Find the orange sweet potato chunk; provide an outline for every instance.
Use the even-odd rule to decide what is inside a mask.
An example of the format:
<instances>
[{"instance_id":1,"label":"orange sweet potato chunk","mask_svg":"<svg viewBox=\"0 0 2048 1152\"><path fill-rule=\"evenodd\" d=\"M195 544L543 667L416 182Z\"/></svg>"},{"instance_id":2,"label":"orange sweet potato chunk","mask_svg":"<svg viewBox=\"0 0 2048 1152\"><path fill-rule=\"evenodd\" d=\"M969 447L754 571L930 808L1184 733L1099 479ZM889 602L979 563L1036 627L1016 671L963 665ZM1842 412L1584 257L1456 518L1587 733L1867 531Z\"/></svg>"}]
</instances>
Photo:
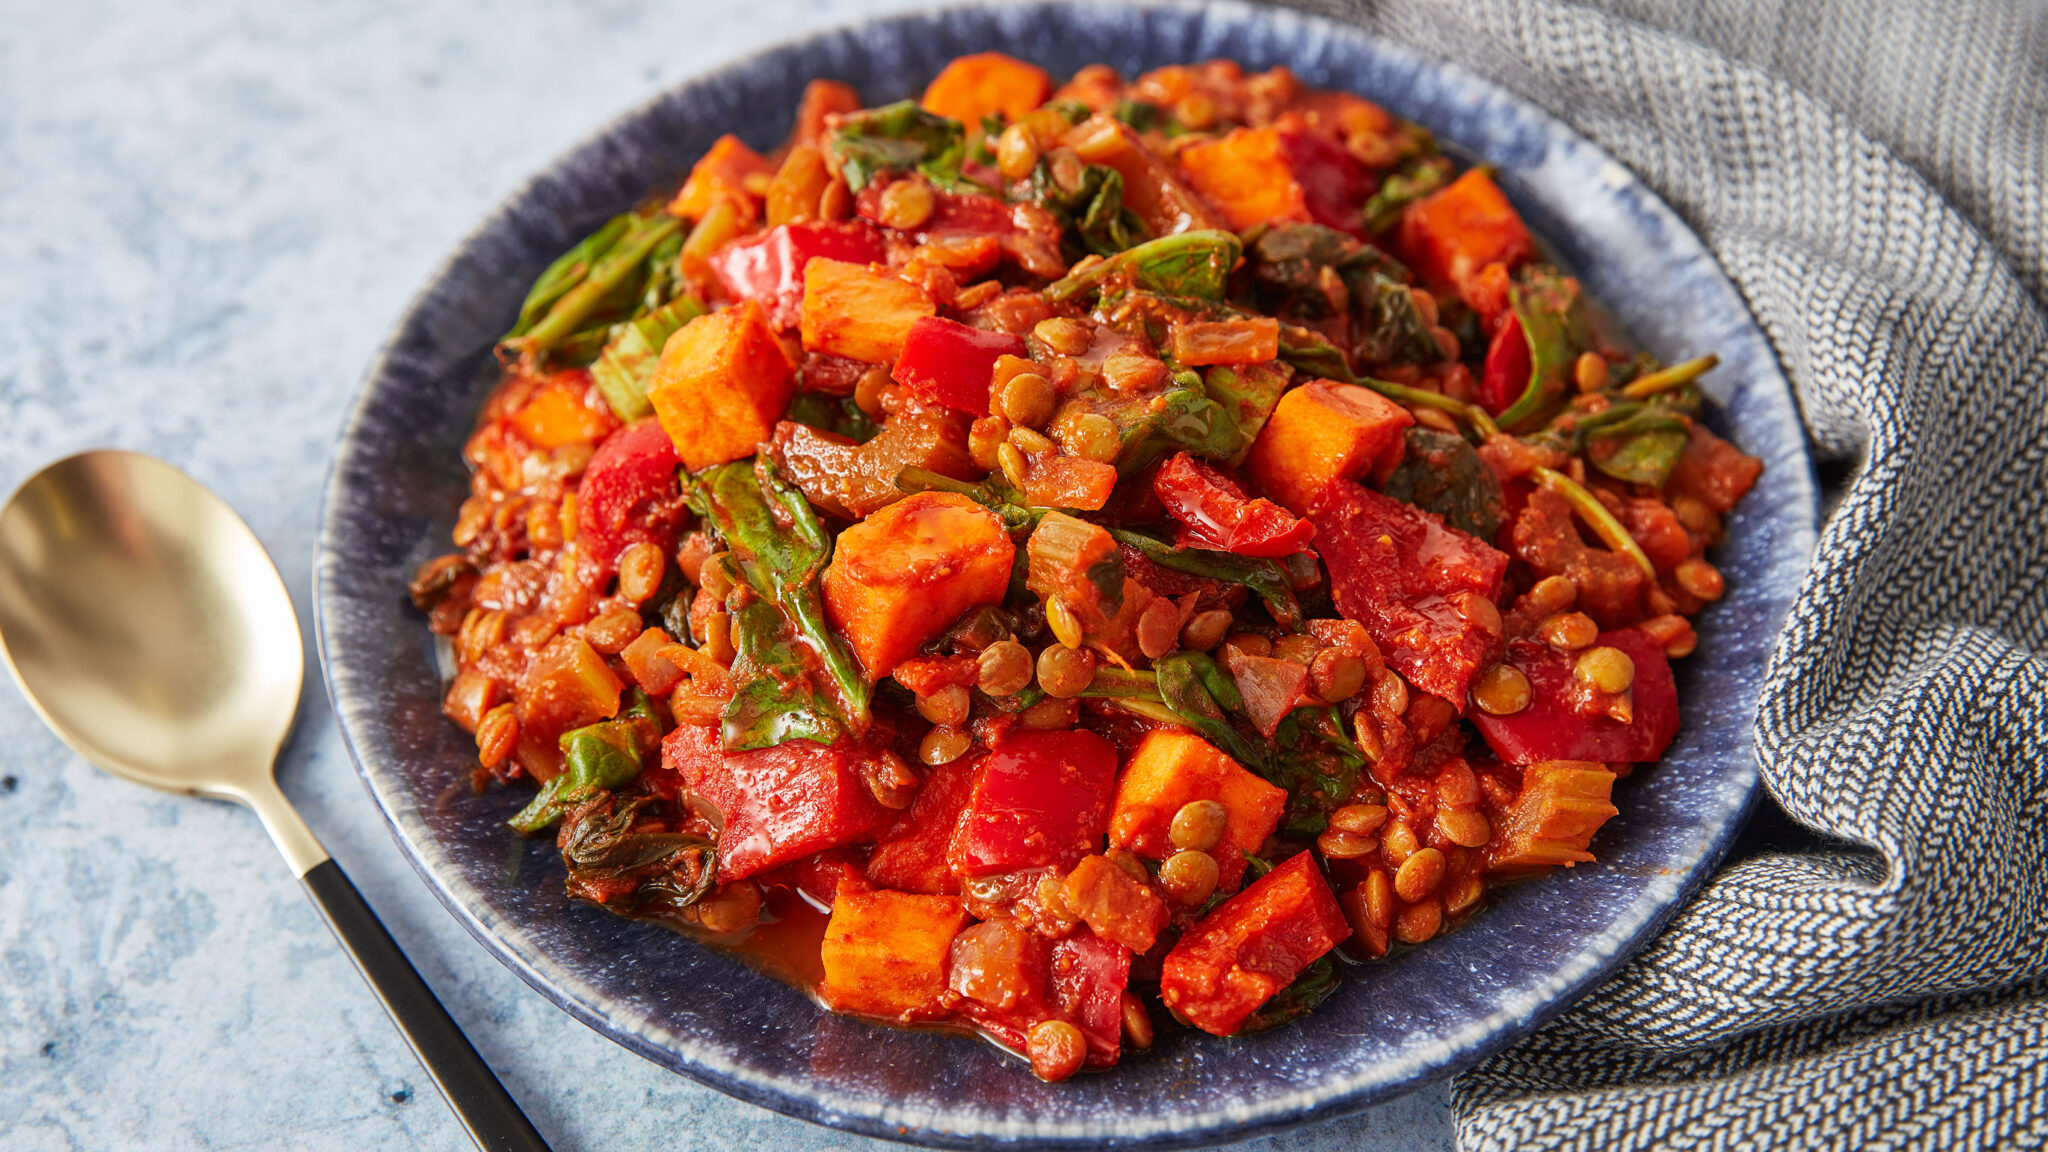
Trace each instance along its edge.
<instances>
[{"instance_id":1,"label":"orange sweet potato chunk","mask_svg":"<svg viewBox=\"0 0 2048 1152\"><path fill-rule=\"evenodd\" d=\"M999 52L985 52L956 58L945 67L927 88L920 103L930 112L963 122L971 130L979 128L985 115L999 113L1014 121L1043 103L1052 90L1051 79L1043 69Z\"/></svg>"},{"instance_id":2,"label":"orange sweet potato chunk","mask_svg":"<svg viewBox=\"0 0 2048 1152\"><path fill-rule=\"evenodd\" d=\"M1361 387L1322 380L1313 380L1284 394L1245 460L1247 473L1269 497L1299 515L1304 513L1317 494L1333 480L1355 478L1372 470L1386 455L1399 453L1404 429L1415 421L1405 409L1377 393Z\"/></svg>"},{"instance_id":3,"label":"orange sweet potato chunk","mask_svg":"<svg viewBox=\"0 0 2048 1152\"><path fill-rule=\"evenodd\" d=\"M833 1010L889 1019L904 1020L939 1013L939 997L946 989L949 948L968 918L958 898L869 889L859 880L846 878L839 881L821 947L823 974L821 993Z\"/></svg>"},{"instance_id":4,"label":"orange sweet potato chunk","mask_svg":"<svg viewBox=\"0 0 2048 1152\"><path fill-rule=\"evenodd\" d=\"M1276 129L1238 128L1221 138L1190 146L1180 153L1181 164L1193 188L1220 211L1231 228L1240 231L1266 221L1307 218L1305 196L1294 175Z\"/></svg>"},{"instance_id":5,"label":"orange sweet potato chunk","mask_svg":"<svg viewBox=\"0 0 2048 1152\"><path fill-rule=\"evenodd\" d=\"M887 506L841 533L822 582L827 618L845 637L870 678L879 680L973 606L1000 603L1007 588L1016 548L996 514L963 495L925 491Z\"/></svg>"},{"instance_id":6,"label":"orange sweet potato chunk","mask_svg":"<svg viewBox=\"0 0 2048 1152\"><path fill-rule=\"evenodd\" d=\"M649 389L649 399L684 465L692 472L752 455L759 443L768 440L794 392L794 371L757 301L746 301L694 320L672 335L664 347Z\"/></svg>"},{"instance_id":7,"label":"orange sweet potato chunk","mask_svg":"<svg viewBox=\"0 0 2048 1152\"><path fill-rule=\"evenodd\" d=\"M1498 263L1510 270L1519 262L1535 255L1534 245L1526 226L1500 189L1482 169L1473 168L1442 189L1411 205L1403 216L1398 235L1399 253L1426 282L1447 282L1464 289L1489 265Z\"/></svg>"},{"instance_id":8,"label":"orange sweet potato chunk","mask_svg":"<svg viewBox=\"0 0 2048 1152\"><path fill-rule=\"evenodd\" d=\"M668 207L670 214L695 221L701 219L720 198L731 198L749 224L755 219L756 199L746 192L744 182L749 175L773 176L776 166L729 133L720 137L694 166L688 178Z\"/></svg>"},{"instance_id":9,"label":"orange sweet potato chunk","mask_svg":"<svg viewBox=\"0 0 2048 1152\"><path fill-rule=\"evenodd\" d=\"M1257 850L1277 826L1286 805L1287 791L1265 781L1193 733L1177 729L1157 729L1145 736L1120 778L1111 811L1108 843L1148 859L1161 860L1173 853L1168 837L1172 818L1185 804L1202 799L1222 802L1228 814L1223 838L1214 852L1220 866L1222 889L1232 889L1246 871L1244 856Z\"/></svg>"},{"instance_id":10,"label":"orange sweet potato chunk","mask_svg":"<svg viewBox=\"0 0 2048 1152\"><path fill-rule=\"evenodd\" d=\"M871 271L866 266L819 257L811 259L805 266L805 288L799 328L804 349L875 364L891 364L900 356L912 325L919 319L935 315L937 306L920 288L886 273Z\"/></svg>"},{"instance_id":11,"label":"orange sweet potato chunk","mask_svg":"<svg viewBox=\"0 0 2048 1152\"><path fill-rule=\"evenodd\" d=\"M1541 761L1523 767L1522 786L1514 801L1498 814L1494 835L1487 848L1489 871L1524 871L1593 861L1588 845L1595 832L1619 811L1611 802L1611 789L1617 776L1602 763L1590 761Z\"/></svg>"}]
</instances>

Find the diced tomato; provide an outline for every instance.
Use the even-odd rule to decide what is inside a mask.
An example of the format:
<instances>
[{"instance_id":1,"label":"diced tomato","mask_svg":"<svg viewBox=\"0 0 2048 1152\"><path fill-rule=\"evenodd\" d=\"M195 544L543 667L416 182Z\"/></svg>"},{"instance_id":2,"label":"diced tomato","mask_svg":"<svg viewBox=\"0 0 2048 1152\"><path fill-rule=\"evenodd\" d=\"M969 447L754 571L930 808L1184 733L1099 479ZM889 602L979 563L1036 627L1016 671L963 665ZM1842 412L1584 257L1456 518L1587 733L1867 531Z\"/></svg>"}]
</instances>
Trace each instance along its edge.
<instances>
[{"instance_id":1,"label":"diced tomato","mask_svg":"<svg viewBox=\"0 0 2048 1152\"><path fill-rule=\"evenodd\" d=\"M1249 497L1232 477L1182 451L1160 468L1152 486L1167 511L1184 526L1177 545L1233 552L1244 556L1272 558L1287 556L1304 548L1316 533L1313 525L1266 499Z\"/></svg>"},{"instance_id":2,"label":"diced tomato","mask_svg":"<svg viewBox=\"0 0 2048 1152\"><path fill-rule=\"evenodd\" d=\"M1471 678L1488 661L1497 637L1461 612L1452 599L1464 591L1497 601L1508 558L1488 544L1444 523L1441 517L1345 480L1329 484L1308 511L1317 529L1317 549L1328 567L1335 605L1344 616L1364 625L1390 665L1416 686L1462 707Z\"/></svg>"},{"instance_id":3,"label":"diced tomato","mask_svg":"<svg viewBox=\"0 0 2048 1152\"><path fill-rule=\"evenodd\" d=\"M786 871L794 888L817 904L831 908L842 880L859 883L863 869L857 849L843 847L805 857Z\"/></svg>"},{"instance_id":4,"label":"diced tomato","mask_svg":"<svg viewBox=\"0 0 2048 1152\"><path fill-rule=\"evenodd\" d=\"M1565 700L1576 655L1540 643L1521 641L1508 645L1507 661L1529 678L1532 694L1529 706L1514 715L1495 716L1475 708L1471 715L1487 742L1504 763L1523 764L1554 759L1611 762L1649 762L1661 757L1679 729L1679 714L1674 680L1662 647L1645 632L1632 628L1601 633L1595 643L1624 651L1635 664L1631 722L1625 724L1605 716L1589 718L1577 714Z\"/></svg>"},{"instance_id":5,"label":"diced tomato","mask_svg":"<svg viewBox=\"0 0 2048 1152\"><path fill-rule=\"evenodd\" d=\"M688 514L677 481L678 458L671 440L657 419L647 418L614 433L600 445L587 466L578 491L576 506L578 556L587 583L598 587L614 572L619 553L633 543L652 542L670 554Z\"/></svg>"},{"instance_id":6,"label":"diced tomato","mask_svg":"<svg viewBox=\"0 0 2048 1152\"><path fill-rule=\"evenodd\" d=\"M1526 338L1518 318L1510 313L1489 344L1476 396L1489 413L1497 415L1515 403L1528 387L1532 372L1532 361Z\"/></svg>"},{"instance_id":7,"label":"diced tomato","mask_svg":"<svg viewBox=\"0 0 2048 1152\"><path fill-rule=\"evenodd\" d=\"M975 329L949 319L933 316L914 321L891 376L923 401L986 416L990 414L989 394L996 362L1003 355L1022 356L1026 350L1024 340L1011 334Z\"/></svg>"},{"instance_id":8,"label":"diced tomato","mask_svg":"<svg viewBox=\"0 0 2048 1152\"><path fill-rule=\"evenodd\" d=\"M948 866L948 850L970 798L977 759L962 757L932 768L907 811L879 838L866 866L867 879L878 886L928 894L951 894L959 892L959 879Z\"/></svg>"},{"instance_id":9,"label":"diced tomato","mask_svg":"<svg viewBox=\"0 0 2048 1152\"><path fill-rule=\"evenodd\" d=\"M866 221L810 222L780 225L753 240L730 244L714 253L707 262L728 295L736 301L758 300L776 329L793 329L800 320L804 290L804 268L812 258L820 257L861 265L882 261L887 253L879 231Z\"/></svg>"},{"instance_id":10,"label":"diced tomato","mask_svg":"<svg viewBox=\"0 0 2048 1152\"><path fill-rule=\"evenodd\" d=\"M1079 1027L1088 1043L1087 1065L1114 1066L1120 1053L1121 1025L1121 999L1128 983L1132 952L1126 947L1103 940L1084 928L1053 947L1051 961L1051 987L1053 1006L1058 1015Z\"/></svg>"},{"instance_id":11,"label":"diced tomato","mask_svg":"<svg viewBox=\"0 0 2048 1152\"><path fill-rule=\"evenodd\" d=\"M1732 510L1754 484L1764 466L1760 459L1747 455L1702 425L1695 423L1690 432L1688 442L1667 483L1666 491L1672 495L1687 494L1699 499L1715 512L1725 513Z\"/></svg>"},{"instance_id":12,"label":"diced tomato","mask_svg":"<svg viewBox=\"0 0 2048 1152\"><path fill-rule=\"evenodd\" d=\"M977 764L969 802L948 856L953 872L962 879L1050 865L1065 869L1102 845L1117 764L1116 751L1106 739L1086 731L1011 731Z\"/></svg>"},{"instance_id":13,"label":"diced tomato","mask_svg":"<svg viewBox=\"0 0 2048 1152\"><path fill-rule=\"evenodd\" d=\"M892 823L896 814L879 805L857 769L864 757L876 754L866 746L846 744L829 747L799 739L769 748L726 754L715 726L682 725L663 742L663 763L720 811L724 822L718 837L719 881L739 880L817 852L869 839Z\"/></svg>"},{"instance_id":14,"label":"diced tomato","mask_svg":"<svg viewBox=\"0 0 2048 1152\"><path fill-rule=\"evenodd\" d=\"M949 987L961 997L955 1009L997 1040L1019 1051L1026 1050L1028 1029L1037 1022L1052 1018L1050 949L1043 937L1000 915L967 928L954 939L950 955Z\"/></svg>"},{"instance_id":15,"label":"diced tomato","mask_svg":"<svg viewBox=\"0 0 2048 1152\"><path fill-rule=\"evenodd\" d=\"M1217 908L1185 934L1164 960L1160 989L1165 1003L1194 1025L1215 1035L1230 1035L1263 1004L1350 932L1336 899L1308 851L1292 857Z\"/></svg>"},{"instance_id":16,"label":"diced tomato","mask_svg":"<svg viewBox=\"0 0 2048 1152\"><path fill-rule=\"evenodd\" d=\"M1293 130L1283 127L1280 133L1281 148L1302 191L1309 216L1318 223L1350 233L1366 240L1362 210L1365 201L1377 190L1377 181L1341 144L1322 133L1306 129Z\"/></svg>"}]
</instances>

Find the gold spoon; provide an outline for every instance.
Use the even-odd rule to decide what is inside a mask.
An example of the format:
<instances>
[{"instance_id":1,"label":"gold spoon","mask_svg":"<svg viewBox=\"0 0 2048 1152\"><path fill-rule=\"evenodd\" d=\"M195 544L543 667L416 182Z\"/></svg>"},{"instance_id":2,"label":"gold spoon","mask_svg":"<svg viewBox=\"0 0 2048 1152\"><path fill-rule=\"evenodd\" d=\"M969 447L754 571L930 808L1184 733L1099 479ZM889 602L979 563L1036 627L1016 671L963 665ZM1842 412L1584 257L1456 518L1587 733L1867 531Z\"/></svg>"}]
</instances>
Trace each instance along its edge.
<instances>
[{"instance_id":1,"label":"gold spoon","mask_svg":"<svg viewBox=\"0 0 2048 1152\"><path fill-rule=\"evenodd\" d=\"M0 510L0 650L28 700L50 727L80 755L108 772L157 789L237 801L253 810L472 1138L488 1152L544 1152L548 1147L276 785L273 762L293 724L303 679L302 639L291 600L260 542L216 495L168 464L133 453L103 449L52 463L21 486Z\"/></svg>"}]
</instances>

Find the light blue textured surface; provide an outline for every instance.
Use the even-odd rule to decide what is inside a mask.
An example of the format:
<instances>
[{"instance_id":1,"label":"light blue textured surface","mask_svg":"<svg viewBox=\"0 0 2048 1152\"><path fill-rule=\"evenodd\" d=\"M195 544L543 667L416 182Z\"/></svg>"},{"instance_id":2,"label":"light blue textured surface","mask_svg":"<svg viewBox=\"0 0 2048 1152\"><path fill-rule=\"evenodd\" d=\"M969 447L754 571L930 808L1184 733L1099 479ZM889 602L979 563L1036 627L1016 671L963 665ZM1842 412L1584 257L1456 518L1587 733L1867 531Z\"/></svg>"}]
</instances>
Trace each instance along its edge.
<instances>
[{"instance_id":1,"label":"light blue textured surface","mask_svg":"<svg viewBox=\"0 0 2048 1152\"><path fill-rule=\"evenodd\" d=\"M10 489L48 460L88 446L115 445L156 453L189 470L236 506L271 550L310 630L307 606L315 513L331 443L364 365L410 296L481 214L596 125L682 78L770 43L898 5L755 0L745 6L509 3L486 16L462 4L274 6L240 0L205 7L120 3L11 6L0 52L0 489ZM0 698L0 1148L461 1149L464 1137L251 818L228 805L150 794L94 772L44 732L10 684ZM438 904L399 855L349 764L312 675L298 731L279 768L285 788L556 1148L883 1148L731 1101L644 1061L571 1020L493 960ZM1356 1117L1246 1147L1302 1151L1447 1148L1450 1130L1440 1089Z\"/></svg>"}]
</instances>

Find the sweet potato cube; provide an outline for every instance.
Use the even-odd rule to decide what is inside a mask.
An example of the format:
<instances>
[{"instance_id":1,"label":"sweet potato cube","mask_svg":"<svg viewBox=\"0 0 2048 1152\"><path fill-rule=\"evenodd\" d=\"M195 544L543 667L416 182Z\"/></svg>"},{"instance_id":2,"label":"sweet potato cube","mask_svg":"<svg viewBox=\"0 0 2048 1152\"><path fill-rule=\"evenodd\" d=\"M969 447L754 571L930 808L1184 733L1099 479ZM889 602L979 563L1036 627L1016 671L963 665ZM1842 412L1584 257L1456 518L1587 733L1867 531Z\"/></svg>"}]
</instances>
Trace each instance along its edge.
<instances>
[{"instance_id":1,"label":"sweet potato cube","mask_svg":"<svg viewBox=\"0 0 2048 1152\"><path fill-rule=\"evenodd\" d=\"M1251 1014L1351 931L1311 852L1302 851L1217 908L1184 934L1162 963L1161 991L1164 1002L1195 1026L1216 1035L1232 1035Z\"/></svg>"},{"instance_id":2,"label":"sweet potato cube","mask_svg":"<svg viewBox=\"0 0 2048 1152\"><path fill-rule=\"evenodd\" d=\"M667 210L673 215L695 221L701 219L720 198L730 198L749 224L755 219L755 199L745 191L744 182L749 175L772 176L776 170L774 165L729 133L720 137L697 163Z\"/></svg>"},{"instance_id":3,"label":"sweet potato cube","mask_svg":"<svg viewBox=\"0 0 2048 1152\"><path fill-rule=\"evenodd\" d=\"M537 391L512 419L513 425L528 442L539 448L552 449L573 443L596 443L617 426L618 422L602 399L593 393L586 375L579 373L561 373Z\"/></svg>"},{"instance_id":4,"label":"sweet potato cube","mask_svg":"<svg viewBox=\"0 0 2048 1152\"><path fill-rule=\"evenodd\" d=\"M1533 762L1523 769L1521 789L1512 804L1497 815L1495 831L1487 849L1489 870L1522 871L1593 861L1588 844L1599 828L1619 811L1610 800L1615 774L1599 761L1564 761Z\"/></svg>"},{"instance_id":5,"label":"sweet potato cube","mask_svg":"<svg viewBox=\"0 0 2048 1152\"><path fill-rule=\"evenodd\" d=\"M1052 90L1051 79L1043 69L999 52L984 52L954 58L926 88L921 103L929 112L960 121L971 129L979 129L984 116L998 113L1014 121L1043 103Z\"/></svg>"},{"instance_id":6,"label":"sweet potato cube","mask_svg":"<svg viewBox=\"0 0 2048 1152\"><path fill-rule=\"evenodd\" d=\"M756 301L747 301L695 319L673 334L665 344L649 390L649 398L682 463L692 472L749 456L771 435L794 391L793 367Z\"/></svg>"},{"instance_id":7,"label":"sweet potato cube","mask_svg":"<svg viewBox=\"0 0 2048 1152\"><path fill-rule=\"evenodd\" d=\"M1173 852L1167 836L1174 816L1186 804L1203 799L1223 803L1227 813L1224 836L1212 854L1218 859L1222 891L1234 889L1246 869L1245 855L1256 851L1278 825L1286 805L1287 791L1265 781L1193 733L1175 729L1157 729L1147 735L1132 756L1118 784L1109 824L1109 844L1148 859L1163 860Z\"/></svg>"},{"instance_id":8,"label":"sweet potato cube","mask_svg":"<svg viewBox=\"0 0 2048 1152\"><path fill-rule=\"evenodd\" d=\"M1426 282L1450 283L1462 289L1489 264L1499 263L1508 269L1535 254L1529 231L1503 193L1482 168L1473 168L1445 187L1410 206L1402 218L1398 239L1399 253Z\"/></svg>"},{"instance_id":9,"label":"sweet potato cube","mask_svg":"<svg viewBox=\"0 0 2048 1152\"><path fill-rule=\"evenodd\" d=\"M936 315L936 304L920 289L894 276L842 261L816 256L805 265L800 333L804 349L876 364L892 364L900 355L913 327L919 319Z\"/></svg>"},{"instance_id":10,"label":"sweet potato cube","mask_svg":"<svg viewBox=\"0 0 2048 1152\"><path fill-rule=\"evenodd\" d=\"M824 976L820 991L832 1010L895 1020L907 1020L940 1013L939 998L946 988L948 959L953 939L969 919L957 898L872 890L855 880L841 880L820 949Z\"/></svg>"},{"instance_id":11,"label":"sweet potato cube","mask_svg":"<svg viewBox=\"0 0 2048 1152\"><path fill-rule=\"evenodd\" d=\"M887 506L842 533L822 581L827 618L846 638L870 678L880 679L973 606L1000 603L1007 589L1015 547L998 516L966 496L925 491Z\"/></svg>"},{"instance_id":12,"label":"sweet potato cube","mask_svg":"<svg viewBox=\"0 0 2048 1152\"><path fill-rule=\"evenodd\" d=\"M1180 161L1191 185L1221 212L1232 230L1242 231L1262 222L1307 218L1304 194L1293 172L1278 132L1270 128L1239 128L1220 138L1191 146L1180 152Z\"/></svg>"},{"instance_id":13,"label":"sweet potato cube","mask_svg":"<svg viewBox=\"0 0 2048 1152\"><path fill-rule=\"evenodd\" d=\"M1400 405L1366 388L1322 380L1311 380L1283 395L1246 459L1247 472L1269 497L1300 516L1319 492L1333 480L1355 478L1370 471L1385 458L1401 452L1403 430L1415 421Z\"/></svg>"}]
</instances>

